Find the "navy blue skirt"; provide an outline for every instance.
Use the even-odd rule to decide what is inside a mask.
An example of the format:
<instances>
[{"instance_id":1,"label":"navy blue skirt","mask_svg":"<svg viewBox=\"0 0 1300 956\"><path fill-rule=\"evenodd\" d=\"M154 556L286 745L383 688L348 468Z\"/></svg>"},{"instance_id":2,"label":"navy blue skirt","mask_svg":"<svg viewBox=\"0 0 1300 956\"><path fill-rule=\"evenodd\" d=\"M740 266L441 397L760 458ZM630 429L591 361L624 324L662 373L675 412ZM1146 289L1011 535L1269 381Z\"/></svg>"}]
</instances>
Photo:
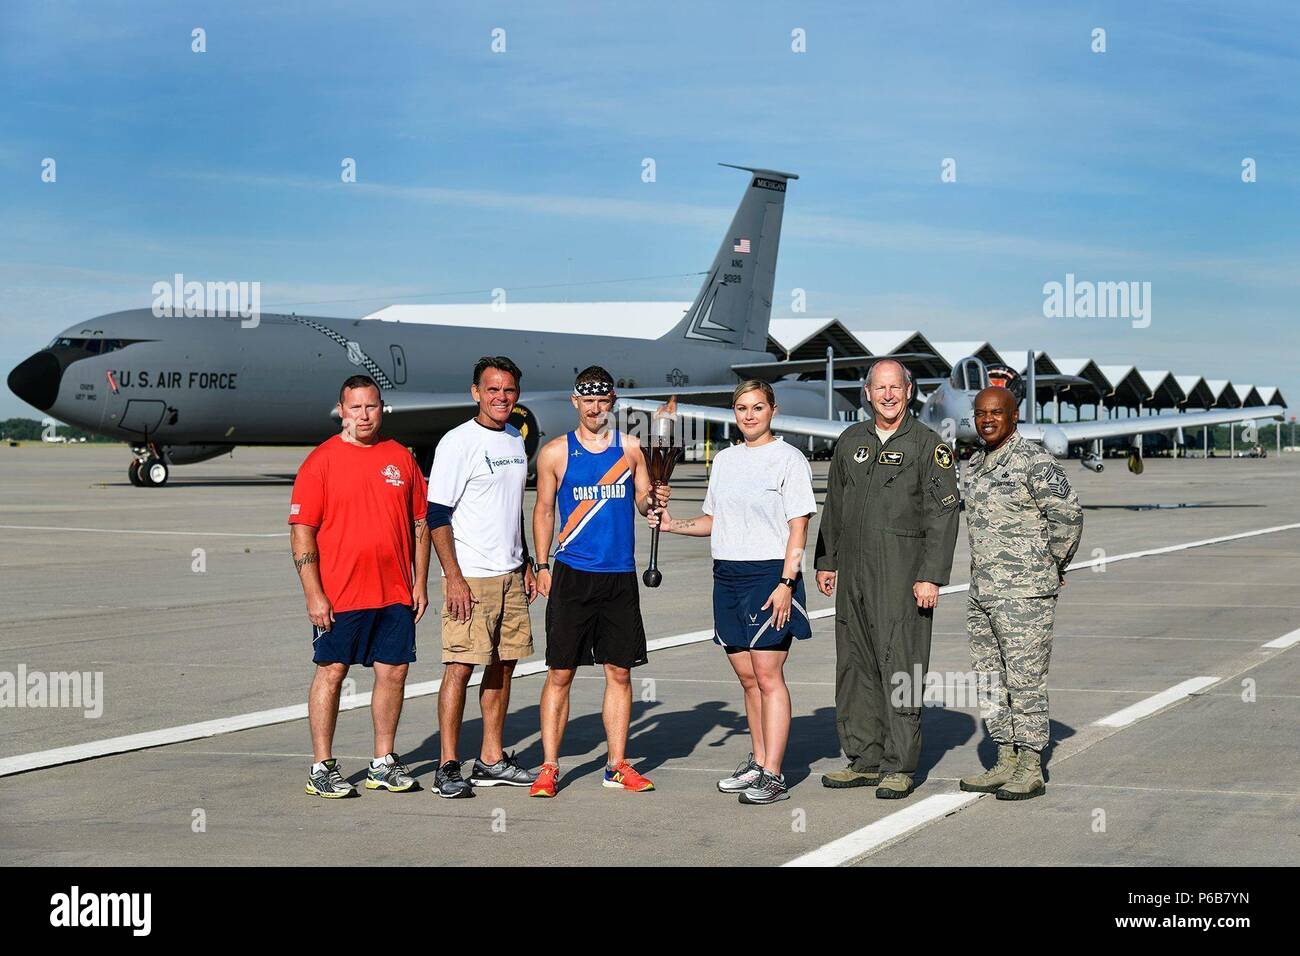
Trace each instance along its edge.
<instances>
[{"instance_id":1,"label":"navy blue skirt","mask_svg":"<svg viewBox=\"0 0 1300 956\"><path fill-rule=\"evenodd\" d=\"M715 633L714 642L728 648L763 649L778 646L793 638L802 640L813 636L806 608L807 604L802 573L797 577L789 621L780 631L774 627L772 609L762 609L783 575L784 561L777 559L761 561L734 561L714 560L713 565L714 583L713 600Z\"/></svg>"}]
</instances>

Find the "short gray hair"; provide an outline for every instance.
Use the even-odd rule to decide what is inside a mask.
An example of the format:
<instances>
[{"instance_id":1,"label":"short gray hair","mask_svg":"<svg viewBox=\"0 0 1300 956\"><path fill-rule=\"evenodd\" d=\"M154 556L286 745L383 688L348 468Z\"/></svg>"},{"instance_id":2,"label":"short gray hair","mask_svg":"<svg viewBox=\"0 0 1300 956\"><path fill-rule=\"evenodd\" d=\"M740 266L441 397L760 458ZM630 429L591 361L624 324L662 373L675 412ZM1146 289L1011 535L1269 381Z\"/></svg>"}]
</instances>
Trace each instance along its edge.
<instances>
[{"instance_id":1,"label":"short gray hair","mask_svg":"<svg viewBox=\"0 0 1300 956\"><path fill-rule=\"evenodd\" d=\"M884 357L872 363L869 367L865 383L868 387L871 382L871 376L875 369L881 365L887 363L896 365L902 371L907 387L913 386L913 376L909 369L899 361L895 359Z\"/></svg>"}]
</instances>

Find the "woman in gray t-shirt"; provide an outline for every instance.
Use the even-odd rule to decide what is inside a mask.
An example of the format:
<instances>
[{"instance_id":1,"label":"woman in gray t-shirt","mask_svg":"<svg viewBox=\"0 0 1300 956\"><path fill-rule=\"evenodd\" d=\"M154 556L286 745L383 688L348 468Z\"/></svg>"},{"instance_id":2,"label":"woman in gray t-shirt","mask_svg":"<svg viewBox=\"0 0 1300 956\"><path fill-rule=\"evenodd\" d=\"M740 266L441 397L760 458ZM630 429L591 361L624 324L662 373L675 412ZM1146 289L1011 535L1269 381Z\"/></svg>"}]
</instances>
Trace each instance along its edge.
<instances>
[{"instance_id":1,"label":"woman in gray t-shirt","mask_svg":"<svg viewBox=\"0 0 1300 956\"><path fill-rule=\"evenodd\" d=\"M667 532L692 536L710 536L714 568L714 641L723 646L743 689L753 751L733 775L717 783L721 792L738 793L741 804L766 804L789 798L781 768L789 734L792 707L782 668L793 640L809 638L812 634L801 570L810 519L816 510L810 467L803 454L771 433L771 420L777 409L773 390L768 383L753 379L738 386L733 395L733 412L744 442L719 452L713 464L702 516L674 520L665 508L647 515L652 528L660 523Z\"/></svg>"}]
</instances>

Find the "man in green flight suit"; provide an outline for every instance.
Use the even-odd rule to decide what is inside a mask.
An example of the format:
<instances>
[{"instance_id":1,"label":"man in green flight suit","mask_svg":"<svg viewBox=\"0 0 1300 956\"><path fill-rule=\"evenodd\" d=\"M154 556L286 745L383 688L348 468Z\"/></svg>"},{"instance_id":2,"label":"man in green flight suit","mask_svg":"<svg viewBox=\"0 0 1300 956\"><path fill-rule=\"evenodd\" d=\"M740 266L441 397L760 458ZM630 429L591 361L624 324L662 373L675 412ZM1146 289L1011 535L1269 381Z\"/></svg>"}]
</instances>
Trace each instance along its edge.
<instances>
[{"instance_id":1,"label":"man in green flight suit","mask_svg":"<svg viewBox=\"0 0 1300 956\"><path fill-rule=\"evenodd\" d=\"M938 435L907 412L913 392L910 373L896 360L880 360L871 367L865 387L874 420L853 425L840 436L832 461L816 552L817 585L823 594L836 596L836 704L838 732L849 766L821 777L825 787L839 788L877 785L876 797L898 800L910 795L921 746L920 714L930 650L933 615L941 585L948 583L958 527L959 504L954 455Z\"/></svg>"}]
</instances>

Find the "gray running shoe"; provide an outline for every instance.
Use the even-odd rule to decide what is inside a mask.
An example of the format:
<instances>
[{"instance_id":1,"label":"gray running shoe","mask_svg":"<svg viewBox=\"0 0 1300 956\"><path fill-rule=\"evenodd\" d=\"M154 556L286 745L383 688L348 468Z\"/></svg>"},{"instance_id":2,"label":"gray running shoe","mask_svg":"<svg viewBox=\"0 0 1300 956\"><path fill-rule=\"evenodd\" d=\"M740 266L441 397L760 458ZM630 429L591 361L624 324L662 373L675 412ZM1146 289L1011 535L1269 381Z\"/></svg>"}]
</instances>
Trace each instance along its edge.
<instances>
[{"instance_id":1,"label":"gray running shoe","mask_svg":"<svg viewBox=\"0 0 1300 956\"><path fill-rule=\"evenodd\" d=\"M309 770L309 778L305 789L306 793L329 799L345 798L354 796L358 793L353 786L344 779L340 772L335 758L329 758L322 762L321 770Z\"/></svg>"},{"instance_id":2,"label":"gray running shoe","mask_svg":"<svg viewBox=\"0 0 1300 956\"><path fill-rule=\"evenodd\" d=\"M763 770L753 759L753 753L750 753L746 761L739 765L731 776L718 781L717 787L720 792L729 793L744 791L757 782Z\"/></svg>"},{"instance_id":3,"label":"gray running shoe","mask_svg":"<svg viewBox=\"0 0 1300 956\"><path fill-rule=\"evenodd\" d=\"M396 753L389 753L384 758L383 764L377 768L372 762L368 769L365 787L372 790L383 789L393 792L404 792L416 788L416 782L405 765Z\"/></svg>"},{"instance_id":4,"label":"gray running shoe","mask_svg":"<svg viewBox=\"0 0 1300 956\"><path fill-rule=\"evenodd\" d=\"M777 775L762 769L759 779L745 791L739 794L738 801L743 804L759 805L774 803L778 801L788 799L788 790L783 775Z\"/></svg>"},{"instance_id":5,"label":"gray running shoe","mask_svg":"<svg viewBox=\"0 0 1300 956\"><path fill-rule=\"evenodd\" d=\"M449 760L436 770L434 783L435 791L442 798L472 798L474 794L472 786L462 778L459 761Z\"/></svg>"},{"instance_id":6,"label":"gray running shoe","mask_svg":"<svg viewBox=\"0 0 1300 956\"><path fill-rule=\"evenodd\" d=\"M469 783L476 787L503 786L528 787L537 780L538 774L522 768L517 762L513 753L505 753L500 761L490 766L484 765L480 759L475 759Z\"/></svg>"}]
</instances>

